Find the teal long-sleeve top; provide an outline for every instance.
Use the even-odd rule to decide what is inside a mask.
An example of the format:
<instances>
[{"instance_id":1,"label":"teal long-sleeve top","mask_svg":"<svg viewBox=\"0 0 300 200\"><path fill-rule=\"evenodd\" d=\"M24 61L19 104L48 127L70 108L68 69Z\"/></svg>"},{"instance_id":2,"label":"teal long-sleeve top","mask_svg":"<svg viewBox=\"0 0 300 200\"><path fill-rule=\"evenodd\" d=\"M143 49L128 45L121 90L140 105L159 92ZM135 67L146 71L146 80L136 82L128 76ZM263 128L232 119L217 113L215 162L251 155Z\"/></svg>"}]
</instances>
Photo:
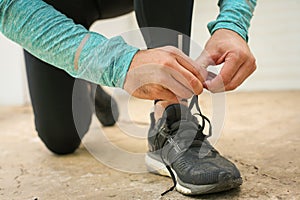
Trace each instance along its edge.
<instances>
[{"instance_id":1,"label":"teal long-sleeve top","mask_svg":"<svg viewBox=\"0 0 300 200\"><path fill-rule=\"evenodd\" d=\"M41 0L0 0L0 31L7 37L20 45L25 49L40 59L59 68L64 70L72 76L76 78L80 78L102 85L122 88L132 59L139 49L129 45L119 36L108 39L100 34L86 30L83 26L75 24L72 20L68 18ZM220 8L220 14L216 20L208 24L208 29L212 33L218 29L223 28L229 29L239 33L246 41L248 38L247 33L254 8L256 4L256 0L220 0L218 4Z\"/></svg>"}]
</instances>

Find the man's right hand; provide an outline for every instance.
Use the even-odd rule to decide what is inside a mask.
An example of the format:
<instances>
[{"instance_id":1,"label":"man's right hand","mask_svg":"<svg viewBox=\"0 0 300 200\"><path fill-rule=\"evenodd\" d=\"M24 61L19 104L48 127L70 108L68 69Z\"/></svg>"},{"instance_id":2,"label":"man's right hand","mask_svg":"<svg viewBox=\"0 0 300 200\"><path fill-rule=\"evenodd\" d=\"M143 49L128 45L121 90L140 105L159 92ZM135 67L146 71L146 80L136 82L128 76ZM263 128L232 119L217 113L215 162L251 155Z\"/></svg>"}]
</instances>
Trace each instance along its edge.
<instances>
[{"instance_id":1,"label":"man's right hand","mask_svg":"<svg viewBox=\"0 0 300 200\"><path fill-rule=\"evenodd\" d=\"M202 83L206 80L207 72L204 68L199 71L199 66L181 51L174 47L168 46L166 47L139 51L134 57L129 68L124 85L124 89L130 94L138 98L153 100L159 99L173 102L177 102L182 99L187 99L194 95L202 94L203 88Z\"/></svg>"}]
</instances>

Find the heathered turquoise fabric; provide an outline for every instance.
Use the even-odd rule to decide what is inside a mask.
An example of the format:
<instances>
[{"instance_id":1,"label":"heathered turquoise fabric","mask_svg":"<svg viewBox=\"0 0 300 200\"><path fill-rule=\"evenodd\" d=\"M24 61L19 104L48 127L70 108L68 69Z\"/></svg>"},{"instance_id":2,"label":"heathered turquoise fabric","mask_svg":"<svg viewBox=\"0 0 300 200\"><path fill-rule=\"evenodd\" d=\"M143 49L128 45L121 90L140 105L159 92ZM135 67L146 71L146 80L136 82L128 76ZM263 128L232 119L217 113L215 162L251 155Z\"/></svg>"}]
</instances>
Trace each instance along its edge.
<instances>
[{"instance_id":1,"label":"heathered turquoise fabric","mask_svg":"<svg viewBox=\"0 0 300 200\"><path fill-rule=\"evenodd\" d=\"M87 80L102 85L117 87L123 87L124 82L128 68L133 57L138 50L137 48L127 45L120 36L108 39L98 33L90 32L80 25L76 25L73 21L57 11L52 7L40 0L0 0L0 30L3 34L23 47L37 57L51 64L68 72L71 76ZM78 71L74 67L74 60L75 54L82 40L88 33L90 36L83 48L80 55L78 65Z\"/></svg>"},{"instance_id":2,"label":"heathered turquoise fabric","mask_svg":"<svg viewBox=\"0 0 300 200\"><path fill-rule=\"evenodd\" d=\"M250 21L253 15L254 9L256 5L256 0L219 0L218 6L220 7L220 13L215 21L210 22L207 27L212 35L216 30L224 28L227 29L235 31L237 33L247 41L248 41L248 29L250 25Z\"/></svg>"},{"instance_id":3,"label":"heathered turquoise fabric","mask_svg":"<svg viewBox=\"0 0 300 200\"><path fill-rule=\"evenodd\" d=\"M76 25L73 21L54 9L53 7L45 3L41 0L0 0L0 31L7 37L19 44L34 55L42 60L68 72L71 76L87 80L102 85L117 87L123 87L127 71L133 57L139 49L126 44L121 37L116 37L108 39L98 33L90 32L80 25ZM254 8L256 4L256 0L220 0L218 5L220 6L220 14L216 20L207 24L211 33L220 28L225 28L230 29L238 33L246 40L248 40L247 33ZM84 45L78 59L78 69L76 69L74 63L75 55L81 42L89 34L89 38Z\"/></svg>"}]
</instances>

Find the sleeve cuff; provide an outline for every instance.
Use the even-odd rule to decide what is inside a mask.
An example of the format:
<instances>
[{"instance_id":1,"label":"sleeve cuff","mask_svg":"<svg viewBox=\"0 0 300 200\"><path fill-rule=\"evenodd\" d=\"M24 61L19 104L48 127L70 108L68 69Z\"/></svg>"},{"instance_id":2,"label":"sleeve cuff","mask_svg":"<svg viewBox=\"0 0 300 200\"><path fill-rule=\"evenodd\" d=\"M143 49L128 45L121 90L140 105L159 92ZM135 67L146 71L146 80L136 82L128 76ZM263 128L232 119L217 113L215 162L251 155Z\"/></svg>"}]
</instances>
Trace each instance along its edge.
<instances>
[{"instance_id":1,"label":"sleeve cuff","mask_svg":"<svg viewBox=\"0 0 300 200\"><path fill-rule=\"evenodd\" d=\"M207 26L210 33L212 35L216 30L221 29L226 29L231 30L237 33L247 42L248 42L248 35L247 31L243 29L243 28L236 24L232 22L228 21L211 21Z\"/></svg>"},{"instance_id":2,"label":"sleeve cuff","mask_svg":"<svg viewBox=\"0 0 300 200\"><path fill-rule=\"evenodd\" d=\"M247 43L248 41L248 30L250 26L250 21L253 15L254 10L256 5L256 0L219 0L218 6L220 7L220 12L216 20L209 23L208 24L207 26L210 33L213 34L216 30L221 29L228 29L233 31L240 35Z\"/></svg>"}]
</instances>

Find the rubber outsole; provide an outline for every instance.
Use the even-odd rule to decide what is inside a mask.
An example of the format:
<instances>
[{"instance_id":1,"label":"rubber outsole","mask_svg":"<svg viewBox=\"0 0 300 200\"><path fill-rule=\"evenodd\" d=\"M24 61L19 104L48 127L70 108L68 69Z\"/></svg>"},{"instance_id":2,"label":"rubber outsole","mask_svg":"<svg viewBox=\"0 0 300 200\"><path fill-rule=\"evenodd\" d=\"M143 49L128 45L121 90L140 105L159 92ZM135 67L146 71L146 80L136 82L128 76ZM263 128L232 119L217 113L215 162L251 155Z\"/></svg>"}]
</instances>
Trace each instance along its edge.
<instances>
[{"instance_id":1,"label":"rubber outsole","mask_svg":"<svg viewBox=\"0 0 300 200\"><path fill-rule=\"evenodd\" d=\"M215 184L203 185L195 185L187 183L185 183L179 179L176 173L172 168L172 172L174 173L177 183L176 186L176 190L181 193L185 195L199 195L204 194L215 193L225 191L239 187L243 182L242 178L241 177L233 179L228 179L228 178L224 181ZM155 159L148 155L146 155L145 160L146 165L149 172L160 175L165 176L171 177L169 172L165 166L162 162L156 159Z\"/></svg>"}]
</instances>

